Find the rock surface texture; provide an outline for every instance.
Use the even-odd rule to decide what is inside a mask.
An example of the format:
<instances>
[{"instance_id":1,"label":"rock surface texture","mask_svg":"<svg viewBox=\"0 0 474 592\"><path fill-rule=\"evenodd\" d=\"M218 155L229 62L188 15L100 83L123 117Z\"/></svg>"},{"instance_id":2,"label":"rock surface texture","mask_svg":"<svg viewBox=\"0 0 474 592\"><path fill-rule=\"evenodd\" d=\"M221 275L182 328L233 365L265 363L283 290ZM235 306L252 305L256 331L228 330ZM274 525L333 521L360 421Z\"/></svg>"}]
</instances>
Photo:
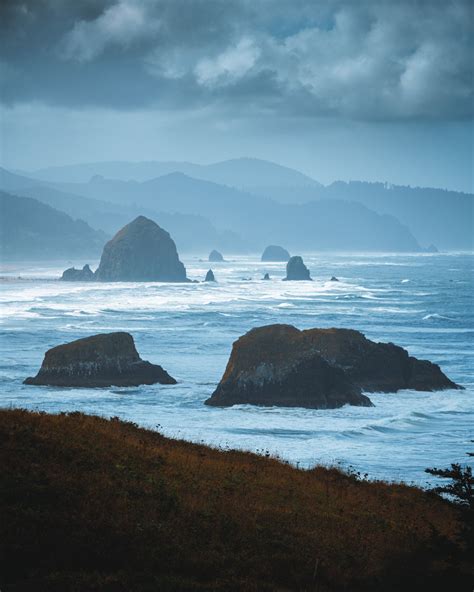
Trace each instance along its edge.
<instances>
[{"instance_id":1,"label":"rock surface texture","mask_svg":"<svg viewBox=\"0 0 474 592\"><path fill-rule=\"evenodd\" d=\"M390 343L378 343L368 340L361 332L345 329L313 329L301 331L290 325L271 325L251 330L235 342L225 373L213 395L205 403L214 406L231 406L237 404L252 404L266 406L295 406L311 408L336 408L346 404L370 407L372 401L361 392L395 392L401 389L410 389L427 391L457 388L461 388L446 377L437 365L425 360L414 359L402 348Z\"/></svg>"},{"instance_id":2,"label":"rock surface texture","mask_svg":"<svg viewBox=\"0 0 474 592\"><path fill-rule=\"evenodd\" d=\"M82 269L76 269L73 267L65 270L62 275L61 280L66 281L92 281L94 278L94 274L87 263Z\"/></svg>"},{"instance_id":3,"label":"rock surface texture","mask_svg":"<svg viewBox=\"0 0 474 592\"><path fill-rule=\"evenodd\" d=\"M276 262L286 262L290 259L290 255L288 251L282 247L277 245L268 245L265 249L261 257L261 261Z\"/></svg>"},{"instance_id":4,"label":"rock surface texture","mask_svg":"<svg viewBox=\"0 0 474 592\"><path fill-rule=\"evenodd\" d=\"M204 281L207 282L216 282L215 277L213 272L211 268L207 273Z\"/></svg>"},{"instance_id":5,"label":"rock surface texture","mask_svg":"<svg viewBox=\"0 0 474 592\"><path fill-rule=\"evenodd\" d=\"M362 394L360 388L347 377L344 371L331 365L315 350L305 332L288 325L271 325L252 330L237 340L233 345L232 353L223 377L216 390L205 404L216 406L228 406L239 404L317 408L336 408L348 404L363 406L371 406L370 400Z\"/></svg>"},{"instance_id":6,"label":"rock surface texture","mask_svg":"<svg viewBox=\"0 0 474 592\"><path fill-rule=\"evenodd\" d=\"M301 256L292 256L288 262L286 270L287 274L286 278L284 278L284 281L302 281L307 280L311 281L310 273L308 268L305 265Z\"/></svg>"},{"instance_id":7,"label":"rock surface texture","mask_svg":"<svg viewBox=\"0 0 474 592\"><path fill-rule=\"evenodd\" d=\"M187 282L186 269L179 259L175 244L168 232L159 227L155 222L143 216L140 216L123 228L105 245L98 269L95 273L95 279L99 281L152 281L175 282Z\"/></svg>"},{"instance_id":8,"label":"rock surface texture","mask_svg":"<svg viewBox=\"0 0 474 592\"><path fill-rule=\"evenodd\" d=\"M152 364L140 358L131 335L125 332L112 333L95 335L52 348L46 352L41 368L37 375L26 379L24 384L72 387L137 386L143 384L176 384L176 380L169 375L161 366Z\"/></svg>"},{"instance_id":9,"label":"rock surface texture","mask_svg":"<svg viewBox=\"0 0 474 592\"><path fill-rule=\"evenodd\" d=\"M366 392L395 392L402 389L411 389L421 391L432 391L456 388L461 388L449 379L441 370L439 366L426 360L420 360L409 355L405 349L392 343L380 343L369 340L361 332L348 329L336 329L312 329L305 332L315 348L329 363L344 370L349 377Z\"/></svg>"},{"instance_id":10,"label":"rock surface texture","mask_svg":"<svg viewBox=\"0 0 474 592\"><path fill-rule=\"evenodd\" d=\"M223 256L220 252L216 250L212 250L210 254L209 255L208 260L211 262L222 262L224 261L224 257Z\"/></svg>"}]
</instances>

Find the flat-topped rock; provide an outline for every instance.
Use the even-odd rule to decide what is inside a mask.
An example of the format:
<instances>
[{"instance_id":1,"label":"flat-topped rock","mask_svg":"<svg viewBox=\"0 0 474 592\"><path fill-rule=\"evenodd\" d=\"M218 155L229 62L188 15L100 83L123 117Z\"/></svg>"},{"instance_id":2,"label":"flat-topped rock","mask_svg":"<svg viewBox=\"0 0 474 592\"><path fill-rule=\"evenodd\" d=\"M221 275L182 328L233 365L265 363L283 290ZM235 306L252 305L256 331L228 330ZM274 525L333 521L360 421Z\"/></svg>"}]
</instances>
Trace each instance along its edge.
<instances>
[{"instance_id":1,"label":"flat-topped rock","mask_svg":"<svg viewBox=\"0 0 474 592\"><path fill-rule=\"evenodd\" d=\"M319 353L331 364L344 370L351 379L366 392L395 392L402 389L411 389L421 391L431 391L461 388L453 382L443 373L438 365L426 360L421 360L409 355L405 349L392 343L380 343L369 340L361 332L348 329L333 328L329 329L311 329L303 332Z\"/></svg>"},{"instance_id":2,"label":"flat-topped rock","mask_svg":"<svg viewBox=\"0 0 474 592\"><path fill-rule=\"evenodd\" d=\"M310 273L309 269L305 265L301 256L292 256L288 262L286 270L287 274L283 281L311 281Z\"/></svg>"},{"instance_id":3,"label":"flat-topped rock","mask_svg":"<svg viewBox=\"0 0 474 592\"><path fill-rule=\"evenodd\" d=\"M54 347L46 352L41 368L37 375L26 379L24 384L72 387L137 386L143 384L176 384L176 380L169 375L161 366L152 364L141 359L135 347L133 338L129 333L123 332L94 335Z\"/></svg>"},{"instance_id":4,"label":"flat-topped rock","mask_svg":"<svg viewBox=\"0 0 474 592\"><path fill-rule=\"evenodd\" d=\"M123 228L105 245L98 269L95 273L95 279L99 281L150 281L173 282L187 282L186 269L179 259L175 243L168 232L161 228L153 221L143 216L140 216Z\"/></svg>"},{"instance_id":5,"label":"flat-topped rock","mask_svg":"<svg viewBox=\"0 0 474 592\"><path fill-rule=\"evenodd\" d=\"M287 250L280 246L276 245L270 245L265 248L262 254L261 261L274 262L287 262L290 258L290 254Z\"/></svg>"},{"instance_id":6,"label":"flat-topped rock","mask_svg":"<svg viewBox=\"0 0 474 592\"><path fill-rule=\"evenodd\" d=\"M213 395L205 403L214 406L230 406L238 404L316 408L336 408L347 404L363 406L371 406L370 399L361 393L360 387L353 383L343 370L328 363L314 347L304 332L288 325L272 325L254 329L237 340L233 345L232 352L223 377Z\"/></svg>"},{"instance_id":7,"label":"flat-topped rock","mask_svg":"<svg viewBox=\"0 0 474 592\"><path fill-rule=\"evenodd\" d=\"M212 250L210 253L208 258L209 262L222 262L224 261L224 257L223 256L220 252L216 250Z\"/></svg>"},{"instance_id":8,"label":"flat-topped rock","mask_svg":"<svg viewBox=\"0 0 474 592\"><path fill-rule=\"evenodd\" d=\"M64 271L61 278L62 281L92 281L94 278L94 274L90 268L88 264L85 264L82 269L75 269L75 267L69 268Z\"/></svg>"}]
</instances>

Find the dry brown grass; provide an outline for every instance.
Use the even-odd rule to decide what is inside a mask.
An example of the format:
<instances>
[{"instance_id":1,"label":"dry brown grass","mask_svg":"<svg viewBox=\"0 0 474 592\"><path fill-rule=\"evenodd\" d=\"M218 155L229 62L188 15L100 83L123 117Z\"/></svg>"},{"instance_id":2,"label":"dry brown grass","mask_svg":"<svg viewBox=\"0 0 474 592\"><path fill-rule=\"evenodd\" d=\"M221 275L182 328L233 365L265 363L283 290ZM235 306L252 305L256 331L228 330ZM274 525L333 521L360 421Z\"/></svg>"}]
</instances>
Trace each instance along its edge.
<instances>
[{"instance_id":1,"label":"dry brown grass","mask_svg":"<svg viewBox=\"0 0 474 592\"><path fill-rule=\"evenodd\" d=\"M389 590L470 590L469 550L463 540L461 515L455 507L432 494L404 485L362 482L335 469L298 470L276 460L236 451L226 452L170 439L127 423L79 414L48 415L18 410L0 410L1 479L1 591L75 591L272 590L324 591Z\"/></svg>"}]
</instances>

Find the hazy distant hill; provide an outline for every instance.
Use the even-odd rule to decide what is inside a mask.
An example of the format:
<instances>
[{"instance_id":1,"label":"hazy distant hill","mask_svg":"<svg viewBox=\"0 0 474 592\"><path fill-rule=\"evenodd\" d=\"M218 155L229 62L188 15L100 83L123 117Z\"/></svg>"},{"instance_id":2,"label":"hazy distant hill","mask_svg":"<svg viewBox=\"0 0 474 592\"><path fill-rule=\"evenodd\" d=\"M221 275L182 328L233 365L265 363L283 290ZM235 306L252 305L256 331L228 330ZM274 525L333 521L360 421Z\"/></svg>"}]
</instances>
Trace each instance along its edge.
<instances>
[{"instance_id":1,"label":"hazy distant hill","mask_svg":"<svg viewBox=\"0 0 474 592\"><path fill-rule=\"evenodd\" d=\"M346 183L342 182L337 182L325 188L318 190L318 195L326 198L343 199L359 202L378 212L390 214L396 217L410 228L421 244L425 247L432 243L442 249L474 249L474 195L451 191L429 188L416 188L377 183L355 182Z\"/></svg>"},{"instance_id":2,"label":"hazy distant hill","mask_svg":"<svg viewBox=\"0 0 474 592\"><path fill-rule=\"evenodd\" d=\"M13 195L0 191L0 258L5 259L62 259L66 257L99 257L108 235L100 231L94 230L85 222L81 220L75 220L66 214L57 210L34 199Z\"/></svg>"},{"instance_id":3,"label":"hazy distant hill","mask_svg":"<svg viewBox=\"0 0 474 592\"><path fill-rule=\"evenodd\" d=\"M379 213L393 215L409 228L424 247L434 243L441 249L473 249L474 195L431 188L418 188L397 186L381 183L355 182L336 182L325 188L313 179L295 170L262 160L249 158L239 158L208 165L200 165L184 162L112 162L92 163L44 169L34 174L40 179L61 182L88 182L95 174L118 180L145 181L177 172L183 173L193 178L212 182L283 203L302 204L324 198L358 202ZM130 188L121 188L125 200L130 193ZM97 196L93 190L90 195ZM108 199L102 196L98 199Z\"/></svg>"},{"instance_id":4,"label":"hazy distant hill","mask_svg":"<svg viewBox=\"0 0 474 592\"><path fill-rule=\"evenodd\" d=\"M260 250L269 243L284 242L291 249L381 250L396 251L410 251L419 249L419 245L409 230L394 217L380 215L359 204L336 200L320 200L304 205L285 205L263 197L226 186L193 178L181 173L172 173L141 183L134 181L127 182L96 177L87 183L56 183L55 187L68 192L82 195L89 198L106 200L120 205L133 204L141 208L162 212L204 216L218 229L233 232L244 238L249 249Z\"/></svg>"},{"instance_id":5,"label":"hazy distant hill","mask_svg":"<svg viewBox=\"0 0 474 592\"><path fill-rule=\"evenodd\" d=\"M205 252L215 248L219 248L229 251L243 251L248 250L244 240L234 233L218 231L209 220L200 215L180 214L160 211L154 208L153 201L148 207L133 202L130 198L130 191L128 187L123 204L115 203L72 193L56 188L50 184L12 173L0 168L0 189L13 191L17 194L35 199L65 213L74 218L81 218L94 228L102 230L109 234L113 234L120 228L139 215L145 215L155 220L172 235L180 251L187 252ZM106 192L98 192L99 197ZM87 193L87 189L82 192Z\"/></svg>"},{"instance_id":6,"label":"hazy distant hill","mask_svg":"<svg viewBox=\"0 0 474 592\"><path fill-rule=\"evenodd\" d=\"M126 162L116 161L92 163L46 168L27 175L42 180L58 182L88 182L93 176L100 175L108 178L126 181L130 180L141 181L149 180L169 173L180 172L195 178L244 189L266 187L320 187L318 182L298 171L272 162L254 158L238 158L207 165L201 165L185 162L161 162L157 161L137 162Z\"/></svg>"}]
</instances>

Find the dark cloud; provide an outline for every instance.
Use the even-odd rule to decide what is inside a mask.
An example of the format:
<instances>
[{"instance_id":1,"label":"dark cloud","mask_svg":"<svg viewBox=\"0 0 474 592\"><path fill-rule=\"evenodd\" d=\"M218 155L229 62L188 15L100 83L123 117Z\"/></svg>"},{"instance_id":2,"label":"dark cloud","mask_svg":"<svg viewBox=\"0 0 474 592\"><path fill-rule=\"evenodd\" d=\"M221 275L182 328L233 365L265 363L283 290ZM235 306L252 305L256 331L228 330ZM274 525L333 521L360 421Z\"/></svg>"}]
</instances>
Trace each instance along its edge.
<instances>
[{"instance_id":1,"label":"dark cloud","mask_svg":"<svg viewBox=\"0 0 474 592\"><path fill-rule=\"evenodd\" d=\"M2 39L0 70L3 102L8 105L32 101L85 108L91 106L125 109L149 107L180 109L211 105L246 116L246 112L308 117L326 115L365 120L460 119L473 116L473 4L471 0L350 1L248 0L102 0L62 1L49 0L3 1L1 9Z\"/></svg>"}]
</instances>

